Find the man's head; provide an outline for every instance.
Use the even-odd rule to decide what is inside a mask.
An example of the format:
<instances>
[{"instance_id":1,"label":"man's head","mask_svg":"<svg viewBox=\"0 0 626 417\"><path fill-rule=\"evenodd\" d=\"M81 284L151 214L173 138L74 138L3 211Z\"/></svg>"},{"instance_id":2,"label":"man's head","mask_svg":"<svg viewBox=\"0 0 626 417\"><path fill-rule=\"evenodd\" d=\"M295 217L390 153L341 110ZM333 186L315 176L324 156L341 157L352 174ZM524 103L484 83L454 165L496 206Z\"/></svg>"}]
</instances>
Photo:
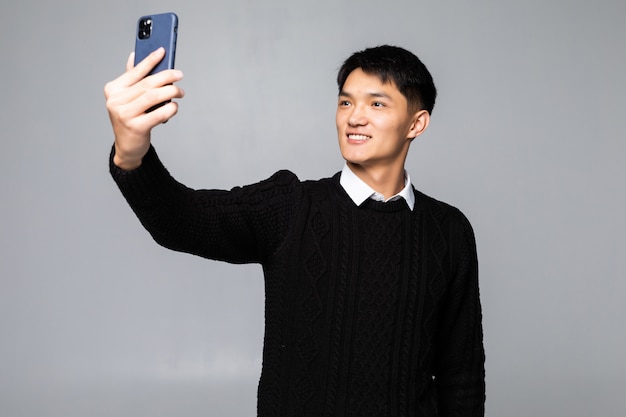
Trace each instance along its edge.
<instances>
[{"instance_id":1,"label":"man's head","mask_svg":"<svg viewBox=\"0 0 626 417\"><path fill-rule=\"evenodd\" d=\"M393 83L407 100L409 113L425 109L430 115L435 104L436 90L432 77L425 65L412 53L402 48L388 45L383 45L377 47L369 48L355 53L346 60L338 72L337 81L340 93L347 78L354 70L359 68L367 74L377 76L384 83Z\"/></svg>"},{"instance_id":2,"label":"man's head","mask_svg":"<svg viewBox=\"0 0 626 417\"><path fill-rule=\"evenodd\" d=\"M429 124L430 114L434 105L436 90L428 70L415 55L401 48L389 46L381 46L356 53L346 60L338 75L339 92L336 119L338 138L341 154L353 170L368 171L369 175L381 177L397 176L396 181L402 182L404 164L411 142L425 131Z\"/></svg>"}]
</instances>

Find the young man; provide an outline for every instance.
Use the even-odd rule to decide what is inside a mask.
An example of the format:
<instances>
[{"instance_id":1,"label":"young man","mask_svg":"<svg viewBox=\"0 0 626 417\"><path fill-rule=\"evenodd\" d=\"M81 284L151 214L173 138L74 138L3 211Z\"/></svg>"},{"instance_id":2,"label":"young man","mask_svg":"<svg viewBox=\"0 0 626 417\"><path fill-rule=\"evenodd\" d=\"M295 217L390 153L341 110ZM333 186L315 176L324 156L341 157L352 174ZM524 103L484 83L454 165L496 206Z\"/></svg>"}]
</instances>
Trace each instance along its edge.
<instances>
[{"instance_id":1,"label":"young man","mask_svg":"<svg viewBox=\"0 0 626 417\"><path fill-rule=\"evenodd\" d=\"M264 270L266 295L263 365L258 392L258 416L484 416L484 357L476 251L472 228L461 212L414 189L403 166L411 141L427 129L437 93L428 70L415 55L399 47L381 46L357 52L345 61L338 74L339 94L336 118L339 146L346 163L341 173L318 181L299 181L293 173L281 170L265 181L227 191L193 190L175 181L163 166L150 142L150 129L175 115L178 105L173 101L150 113L143 112L158 103L185 95L174 83L183 77L176 69L143 78L164 55L160 49L133 68L131 56L126 73L106 85L105 94L116 141L110 159L110 172L138 218L159 244L172 249L232 263L260 262Z\"/></svg>"}]
</instances>

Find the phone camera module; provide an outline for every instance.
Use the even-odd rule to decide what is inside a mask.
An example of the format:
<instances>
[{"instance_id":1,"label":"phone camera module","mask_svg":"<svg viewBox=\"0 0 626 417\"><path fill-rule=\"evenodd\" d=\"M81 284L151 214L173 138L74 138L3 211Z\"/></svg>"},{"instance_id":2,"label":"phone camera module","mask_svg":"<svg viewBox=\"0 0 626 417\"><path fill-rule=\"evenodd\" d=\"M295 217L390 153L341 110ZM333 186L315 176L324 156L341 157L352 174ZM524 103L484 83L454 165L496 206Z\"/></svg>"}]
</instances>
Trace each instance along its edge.
<instances>
[{"instance_id":1,"label":"phone camera module","mask_svg":"<svg viewBox=\"0 0 626 417\"><path fill-rule=\"evenodd\" d=\"M145 18L140 21L139 26L138 35L139 39L147 39L151 36L152 28L152 20L149 18Z\"/></svg>"}]
</instances>

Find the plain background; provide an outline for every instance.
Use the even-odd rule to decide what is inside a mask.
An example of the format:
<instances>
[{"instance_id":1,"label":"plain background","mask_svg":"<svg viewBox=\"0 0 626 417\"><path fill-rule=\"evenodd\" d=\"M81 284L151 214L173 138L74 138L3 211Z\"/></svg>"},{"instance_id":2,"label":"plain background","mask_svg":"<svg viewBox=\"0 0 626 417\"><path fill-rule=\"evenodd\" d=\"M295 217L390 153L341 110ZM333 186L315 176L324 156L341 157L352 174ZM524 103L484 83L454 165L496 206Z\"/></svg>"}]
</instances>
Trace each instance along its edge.
<instances>
[{"instance_id":1,"label":"plain background","mask_svg":"<svg viewBox=\"0 0 626 417\"><path fill-rule=\"evenodd\" d=\"M626 134L624 112L626 108L626 3L622 0L431 1L239 0L121 1L19 0L0 5L0 49L2 78L0 180L0 416L254 416L263 327L263 287L260 267L226 265L165 250L154 243L131 212L107 172L112 135L101 92L105 83L121 74L133 44L135 20L142 14L175 10L181 19L177 65L186 75L181 84L187 93L177 117L154 131L154 142L163 161L178 180L197 188L226 188L258 181L285 167L305 179L326 178L342 168L334 126L336 69L351 52L383 43L399 44L420 56L433 74L440 93L429 130L413 144L407 166L418 189L458 207L472 220L478 241L487 361L488 416L624 416L626 385Z\"/></svg>"}]
</instances>

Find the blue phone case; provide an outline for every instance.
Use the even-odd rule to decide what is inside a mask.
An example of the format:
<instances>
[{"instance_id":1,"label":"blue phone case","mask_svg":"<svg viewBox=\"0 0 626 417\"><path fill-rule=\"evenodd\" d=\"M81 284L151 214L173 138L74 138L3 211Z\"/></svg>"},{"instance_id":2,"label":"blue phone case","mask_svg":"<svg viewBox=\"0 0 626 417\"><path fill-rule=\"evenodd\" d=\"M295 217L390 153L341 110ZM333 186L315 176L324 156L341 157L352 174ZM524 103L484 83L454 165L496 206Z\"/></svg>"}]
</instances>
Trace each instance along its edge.
<instances>
[{"instance_id":1,"label":"blue phone case","mask_svg":"<svg viewBox=\"0 0 626 417\"><path fill-rule=\"evenodd\" d=\"M160 47L164 47L166 52L163 59L149 74L153 74L166 69L173 69L175 60L177 35L178 29L178 16L174 13L163 13L143 16L138 19L135 34L135 66L151 53ZM149 28L145 25L148 20L150 24Z\"/></svg>"}]
</instances>

